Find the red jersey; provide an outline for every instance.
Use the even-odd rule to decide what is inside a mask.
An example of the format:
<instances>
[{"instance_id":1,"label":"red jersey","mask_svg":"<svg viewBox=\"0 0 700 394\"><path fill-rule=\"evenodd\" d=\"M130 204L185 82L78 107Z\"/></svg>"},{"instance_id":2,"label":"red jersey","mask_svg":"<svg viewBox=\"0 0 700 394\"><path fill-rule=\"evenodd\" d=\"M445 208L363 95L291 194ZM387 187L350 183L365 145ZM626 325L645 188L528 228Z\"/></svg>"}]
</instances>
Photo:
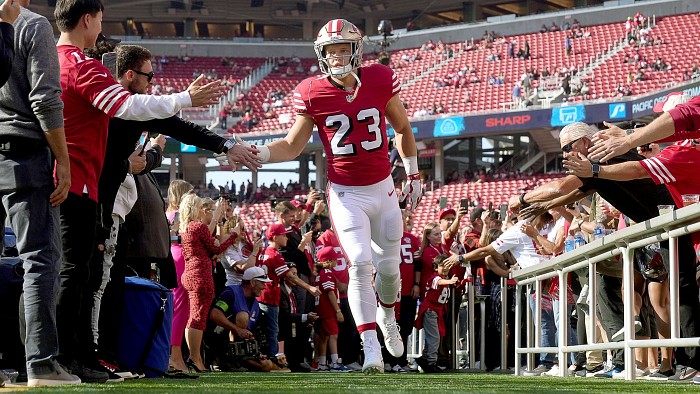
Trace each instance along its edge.
<instances>
[{"instance_id":1,"label":"red jersey","mask_svg":"<svg viewBox=\"0 0 700 394\"><path fill-rule=\"evenodd\" d=\"M449 299L450 293L449 285L438 285L438 280L444 279L436 272L428 278L423 299L423 302L430 308L442 308L442 306L446 304Z\"/></svg>"},{"instance_id":2,"label":"red jersey","mask_svg":"<svg viewBox=\"0 0 700 394\"><path fill-rule=\"evenodd\" d=\"M281 278L288 274L289 269L284 259L278 250L272 247L267 247L263 253L259 255L256 265L262 267L266 272L268 276L272 281L267 283L265 288L257 299L260 302L268 305L279 306L281 294L280 283Z\"/></svg>"},{"instance_id":3,"label":"red jersey","mask_svg":"<svg viewBox=\"0 0 700 394\"><path fill-rule=\"evenodd\" d=\"M410 296L414 281L414 275L416 271L421 271L421 264L413 264L420 261L418 255L420 247L420 242L418 238L409 232L404 232L401 241L401 260L400 265L401 287L400 296Z\"/></svg>"},{"instance_id":4,"label":"red jersey","mask_svg":"<svg viewBox=\"0 0 700 394\"><path fill-rule=\"evenodd\" d=\"M343 256L343 257L339 259L335 267L333 267L333 272L338 282L347 285L349 284L349 276L347 260L338 241L336 234L332 230L327 230L320 235L316 242L316 252L325 246L333 246L336 252ZM347 298L347 293L341 293L339 298Z\"/></svg>"},{"instance_id":5,"label":"red jersey","mask_svg":"<svg viewBox=\"0 0 700 394\"><path fill-rule=\"evenodd\" d=\"M427 284L428 279L436 272L433 268L433 262L436 257L441 254L445 254L445 252L442 245L435 246L433 245L428 245L423 251L421 259L422 270L421 271L421 288L423 289Z\"/></svg>"},{"instance_id":6,"label":"red jersey","mask_svg":"<svg viewBox=\"0 0 700 394\"><path fill-rule=\"evenodd\" d=\"M335 276L330 269L322 269L316 278L316 285L321 292L320 296L316 298L316 312L321 319L332 318L336 317L336 310L330 302L329 293L334 293L337 301L339 296Z\"/></svg>"},{"instance_id":7,"label":"red jersey","mask_svg":"<svg viewBox=\"0 0 700 394\"><path fill-rule=\"evenodd\" d=\"M57 46L60 66L62 93L61 98L64 104L64 127L70 162L71 182L70 192L79 195L87 193L90 199L97 201L97 187L105 156L109 118L113 117L130 95L112 76L109 70L97 60L89 58L77 47L68 45Z\"/></svg>"},{"instance_id":8,"label":"red jersey","mask_svg":"<svg viewBox=\"0 0 700 394\"><path fill-rule=\"evenodd\" d=\"M398 78L390 68L380 64L374 64L357 70L362 85L357 96L352 102L347 101L353 95L328 77L311 77L301 82L294 91L293 104L296 113L310 115L318 128L318 133L326 152L329 181L346 186L363 186L377 183L389 177L391 167L388 157L388 144L386 130L385 109L390 99L400 91L400 83Z\"/></svg>"},{"instance_id":9,"label":"red jersey","mask_svg":"<svg viewBox=\"0 0 700 394\"><path fill-rule=\"evenodd\" d=\"M678 208L683 207L682 194L700 194L700 179L695 172L700 164L700 155L699 146L694 145L692 140L686 140L664 148L660 153L653 157L639 162L648 173L651 179L657 184L664 184L672 196ZM691 235L697 249L700 244L700 233L694 231Z\"/></svg>"}]
</instances>

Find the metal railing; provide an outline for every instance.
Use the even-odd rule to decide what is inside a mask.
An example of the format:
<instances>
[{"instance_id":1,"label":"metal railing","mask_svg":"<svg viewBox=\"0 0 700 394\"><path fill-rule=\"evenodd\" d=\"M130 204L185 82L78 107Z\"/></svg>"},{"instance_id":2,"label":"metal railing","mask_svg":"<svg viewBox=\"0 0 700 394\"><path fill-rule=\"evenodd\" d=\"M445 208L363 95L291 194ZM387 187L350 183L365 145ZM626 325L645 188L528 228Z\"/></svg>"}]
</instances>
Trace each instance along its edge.
<instances>
[{"instance_id":1,"label":"metal railing","mask_svg":"<svg viewBox=\"0 0 700 394\"><path fill-rule=\"evenodd\" d=\"M679 277L677 245L677 238L700 230L700 204L694 204L634 225L613 233L574 250L534 266L515 271L510 275L516 282L516 327L515 331L516 353L516 375L521 375L520 354L528 354L528 369L533 367L533 355L537 353L558 353L560 376L565 376L567 369L567 354L573 352L614 349L624 349L625 371L625 380L635 380L635 363L634 348L657 347L700 347L700 337L688 338L680 338L679 292ZM525 288L530 292L534 283L536 295L535 320L541 323L541 306L542 280L558 277L560 284L567 283L568 274L576 270L589 268L589 300L590 332L595 333L596 321L596 264L615 256L622 256L623 280L623 299L627 300L624 304L624 340L620 342L596 343L595 334L590 345L566 345L569 315L563 312L567 310L567 286L559 286L559 303L560 309L558 329L558 347L541 347L540 329L535 330L533 344L533 317L530 308L526 309L527 327L527 347L521 347L521 325L517 323L522 321L522 293ZM634 339L634 307L633 262L634 250L647 245L669 240L669 268L671 332L671 339L654 339L640 340Z\"/></svg>"}]
</instances>

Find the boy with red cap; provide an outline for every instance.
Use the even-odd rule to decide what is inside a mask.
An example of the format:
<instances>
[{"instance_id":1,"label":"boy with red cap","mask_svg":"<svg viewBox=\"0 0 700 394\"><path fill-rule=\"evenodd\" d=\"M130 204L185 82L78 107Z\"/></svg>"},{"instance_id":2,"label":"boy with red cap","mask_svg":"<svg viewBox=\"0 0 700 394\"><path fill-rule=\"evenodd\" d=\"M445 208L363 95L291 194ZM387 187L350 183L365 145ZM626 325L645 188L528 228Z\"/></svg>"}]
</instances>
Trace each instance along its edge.
<instances>
[{"instance_id":1,"label":"boy with red cap","mask_svg":"<svg viewBox=\"0 0 700 394\"><path fill-rule=\"evenodd\" d=\"M267 354L273 361L277 359L279 352L277 337L279 329L278 324L279 307L281 291L280 286L280 282L281 278L292 274L291 281L315 296L321 295L319 291L316 287L309 285L292 273L290 271L284 259L278 250L286 245L288 231L283 224L276 223L269 226L266 232L266 235L269 241L269 245L259 257L256 265L263 268L271 281L267 283L258 300L260 304L261 316L265 333L267 338Z\"/></svg>"},{"instance_id":2,"label":"boy with red cap","mask_svg":"<svg viewBox=\"0 0 700 394\"><path fill-rule=\"evenodd\" d=\"M317 297L316 310L319 318L317 324L319 338L317 351L315 352L314 363L318 363L317 371L349 372L350 370L338 361L338 323L345 320L339 304L339 295L336 276L331 269L344 257L331 246L327 246L320 249L317 253L317 268L318 274L316 278L317 287L321 290L321 296ZM330 350L331 363L329 367L326 361L326 350Z\"/></svg>"}]
</instances>

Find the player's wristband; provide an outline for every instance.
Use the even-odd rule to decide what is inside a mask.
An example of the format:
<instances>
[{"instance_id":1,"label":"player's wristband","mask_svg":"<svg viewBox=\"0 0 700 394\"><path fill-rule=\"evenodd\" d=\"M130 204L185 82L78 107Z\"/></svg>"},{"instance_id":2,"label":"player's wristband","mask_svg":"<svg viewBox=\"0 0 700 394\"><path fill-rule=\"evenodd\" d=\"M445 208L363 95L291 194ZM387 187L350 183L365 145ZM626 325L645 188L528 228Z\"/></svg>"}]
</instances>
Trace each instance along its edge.
<instances>
[{"instance_id":1,"label":"player's wristband","mask_svg":"<svg viewBox=\"0 0 700 394\"><path fill-rule=\"evenodd\" d=\"M261 163L265 163L269 162L270 158L270 151L268 147L264 145L260 146L254 146L260 151L256 154L258 159Z\"/></svg>"},{"instance_id":2,"label":"player's wristband","mask_svg":"<svg viewBox=\"0 0 700 394\"><path fill-rule=\"evenodd\" d=\"M417 174L419 170L417 160L417 156L412 156L410 157L402 158L406 174Z\"/></svg>"}]
</instances>

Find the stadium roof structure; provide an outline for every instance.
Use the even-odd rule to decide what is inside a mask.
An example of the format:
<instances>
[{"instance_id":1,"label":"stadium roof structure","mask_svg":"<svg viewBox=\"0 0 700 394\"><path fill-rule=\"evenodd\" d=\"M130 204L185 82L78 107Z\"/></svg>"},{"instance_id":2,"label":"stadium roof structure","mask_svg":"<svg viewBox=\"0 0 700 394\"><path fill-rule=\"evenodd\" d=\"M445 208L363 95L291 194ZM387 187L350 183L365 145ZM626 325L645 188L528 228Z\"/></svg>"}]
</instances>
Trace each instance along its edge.
<instances>
[{"instance_id":1,"label":"stadium roof structure","mask_svg":"<svg viewBox=\"0 0 700 394\"><path fill-rule=\"evenodd\" d=\"M602 4L603 0L532 0L523 2L519 0L475 0L465 3L448 0L434 0L429 2L419 0L230 0L104 0L105 6L104 21L113 22L136 18L144 21L157 22L180 21L184 18L195 18L198 22L211 23L243 23L250 21L257 23L288 25L298 25L307 20L318 23L336 18L345 18L361 26L366 19L377 20L385 19L400 20L415 19L417 27L429 27L462 22L466 13L471 21L481 20L491 16L514 14L518 16L553 11L560 11L583 5L588 6ZM29 8L52 19L53 6L57 0L34 0ZM376 29L376 25L367 28Z\"/></svg>"}]
</instances>

